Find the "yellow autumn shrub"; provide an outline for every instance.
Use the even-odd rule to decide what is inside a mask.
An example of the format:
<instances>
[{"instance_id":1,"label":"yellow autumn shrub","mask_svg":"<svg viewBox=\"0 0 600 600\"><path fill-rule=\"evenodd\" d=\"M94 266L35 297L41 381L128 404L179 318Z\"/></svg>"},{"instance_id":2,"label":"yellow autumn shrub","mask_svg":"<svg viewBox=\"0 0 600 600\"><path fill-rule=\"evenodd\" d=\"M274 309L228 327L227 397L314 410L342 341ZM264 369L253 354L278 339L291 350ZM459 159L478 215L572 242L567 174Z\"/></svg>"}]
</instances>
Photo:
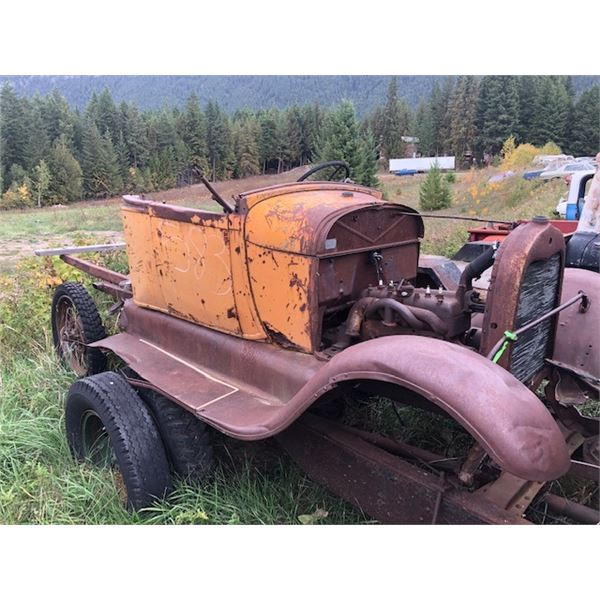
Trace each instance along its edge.
<instances>
[{"instance_id":1,"label":"yellow autumn shrub","mask_svg":"<svg viewBox=\"0 0 600 600\"><path fill-rule=\"evenodd\" d=\"M506 170L511 169L530 166L536 155L552 155L561 153L560 147L553 142L547 142L543 147L537 147L530 143L520 144L516 147L513 135L504 142L502 153L502 157L501 167Z\"/></svg>"},{"instance_id":2,"label":"yellow autumn shrub","mask_svg":"<svg viewBox=\"0 0 600 600\"><path fill-rule=\"evenodd\" d=\"M29 188L24 182L20 185L13 184L9 189L4 192L0 198L0 210L4 209L27 208L32 208L35 204L33 197Z\"/></svg>"}]
</instances>

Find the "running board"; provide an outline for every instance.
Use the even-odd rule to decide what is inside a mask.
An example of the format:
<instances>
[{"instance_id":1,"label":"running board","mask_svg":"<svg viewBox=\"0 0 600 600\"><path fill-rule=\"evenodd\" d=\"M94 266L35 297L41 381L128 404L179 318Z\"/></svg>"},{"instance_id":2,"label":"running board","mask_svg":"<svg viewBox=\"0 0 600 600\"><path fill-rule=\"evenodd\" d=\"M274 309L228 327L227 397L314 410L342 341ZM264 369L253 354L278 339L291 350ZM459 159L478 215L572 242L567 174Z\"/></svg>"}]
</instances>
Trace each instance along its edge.
<instances>
[{"instance_id":1,"label":"running board","mask_svg":"<svg viewBox=\"0 0 600 600\"><path fill-rule=\"evenodd\" d=\"M270 429L261 425L269 422L283 403L275 398L259 394L253 389L240 387L237 383L225 379L222 374L202 368L175 354L167 351L148 340L128 333L121 333L93 343L89 346L110 350L120 357L144 380L144 387L152 387L197 416L227 434L242 439L261 437L261 433L268 434ZM137 385L134 379L131 384Z\"/></svg>"},{"instance_id":2,"label":"running board","mask_svg":"<svg viewBox=\"0 0 600 600\"><path fill-rule=\"evenodd\" d=\"M270 437L288 425L311 403L311 399L297 394L325 363L312 356L282 349L272 344L238 338L161 312L139 307L131 300L126 300L119 318L120 333L95 342L89 346L112 351L121 358L143 379L136 385L153 388L188 410L202 420L229 436L245 440L256 440Z\"/></svg>"}]
</instances>

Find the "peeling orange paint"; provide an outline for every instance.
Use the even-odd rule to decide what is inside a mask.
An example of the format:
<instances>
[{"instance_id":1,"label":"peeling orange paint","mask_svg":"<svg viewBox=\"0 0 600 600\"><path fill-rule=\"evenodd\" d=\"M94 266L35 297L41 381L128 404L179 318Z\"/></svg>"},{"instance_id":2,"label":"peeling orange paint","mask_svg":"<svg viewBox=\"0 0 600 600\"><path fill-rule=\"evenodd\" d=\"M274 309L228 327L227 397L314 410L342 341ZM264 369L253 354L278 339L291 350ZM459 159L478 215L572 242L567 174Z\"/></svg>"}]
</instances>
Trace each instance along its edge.
<instances>
[{"instance_id":1,"label":"peeling orange paint","mask_svg":"<svg viewBox=\"0 0 600 600\"><path fill-rule=\"evenodd\" d=\"M329 230L344 215L354 211L388 208L379 191L352 184L312 182L284 185L242 194L238 199L238 211L227 215L156 203L134 198L127 199L122 209L130 263L134 303L247 339L270 340L307 352L318 351L319 315L319 260L333 248L326 240Z\"/></svg>"}]
</instances>

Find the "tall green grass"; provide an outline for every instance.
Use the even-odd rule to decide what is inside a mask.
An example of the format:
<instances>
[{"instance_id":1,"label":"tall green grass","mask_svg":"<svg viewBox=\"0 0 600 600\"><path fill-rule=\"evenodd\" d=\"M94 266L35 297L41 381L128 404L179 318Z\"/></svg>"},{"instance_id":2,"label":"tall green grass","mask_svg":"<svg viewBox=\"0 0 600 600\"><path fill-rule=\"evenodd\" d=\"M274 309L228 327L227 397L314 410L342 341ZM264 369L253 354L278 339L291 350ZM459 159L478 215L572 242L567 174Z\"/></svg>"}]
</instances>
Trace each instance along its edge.
<instances>
[{"instance_id":1,"label":"tall green grass","mask_svg":"<svg viewBox=\"0 0 600 600\"><path fill-rule=\"evenodd\" d=\"M50 348L42 347L29 356L21 355L11 358L3 354L0 369L0 523L109 524L162 523L166 524L295 523L302 517L325 523L359 523L368 521L366 516L312 482L287 457L271 444L226 445L223 438L217 437L216 444L220 459L218 467L201 486L178 480L173 492L165 501L137 514L126 512L118 496L114 472L78 462L70 454L64 432L63 405L65 396L73 377L58 365Z\"/></svg>"}]
</instances>

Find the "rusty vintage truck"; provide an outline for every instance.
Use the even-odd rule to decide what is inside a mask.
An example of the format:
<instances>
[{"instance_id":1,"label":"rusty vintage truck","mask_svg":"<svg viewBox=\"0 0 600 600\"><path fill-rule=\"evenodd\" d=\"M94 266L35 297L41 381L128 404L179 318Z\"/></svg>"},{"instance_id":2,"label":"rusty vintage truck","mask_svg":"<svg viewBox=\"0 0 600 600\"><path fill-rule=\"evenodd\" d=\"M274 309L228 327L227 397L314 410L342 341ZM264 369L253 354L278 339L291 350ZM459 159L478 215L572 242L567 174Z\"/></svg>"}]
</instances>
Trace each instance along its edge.
<instances>
[{"instance_id":1,"label":"rusty vintage truck","mask_svg":"<svg viewBox=\"0 0 600 600\"><path fill-rule=\"evenodd\" d=\"M380 191L344 181L317 181L304 178L297 182L248 191L227 201L206 181L222 212L217 213L125 196L121 207L130 274L123 275L58 249L61 259L95 277L94 287L115 297L119 332L108 336L91 296L81 284L66 282L57 288L52 305L52 331L57 352L80 377L70 388L65 404L67 437L74 456L120 470L129 508L140 509L169 492L172 474L203 479L213 466L212 431L249 442L274 437L310 476L380 521L390 523L528 523L527 508L542 497L548 507L576 522L598 522L598 510L548 493L547 483L568 474L598 481L598 420L579 409L595 400L600 382L598 328L600 312L598 273L564 268L565 246L562 234L542 217L520 226L470 264L446 286L432 287L429 271L419 264L424 219L412 208L384 201ZM346 424L343 407L360 393L362 403L377 398L443 415L461 426L471 441L464 455L450 458L388 436ZM485 299L473 287L473 280L491 266L491 283Z\"/></svg>"}]
</instances>

